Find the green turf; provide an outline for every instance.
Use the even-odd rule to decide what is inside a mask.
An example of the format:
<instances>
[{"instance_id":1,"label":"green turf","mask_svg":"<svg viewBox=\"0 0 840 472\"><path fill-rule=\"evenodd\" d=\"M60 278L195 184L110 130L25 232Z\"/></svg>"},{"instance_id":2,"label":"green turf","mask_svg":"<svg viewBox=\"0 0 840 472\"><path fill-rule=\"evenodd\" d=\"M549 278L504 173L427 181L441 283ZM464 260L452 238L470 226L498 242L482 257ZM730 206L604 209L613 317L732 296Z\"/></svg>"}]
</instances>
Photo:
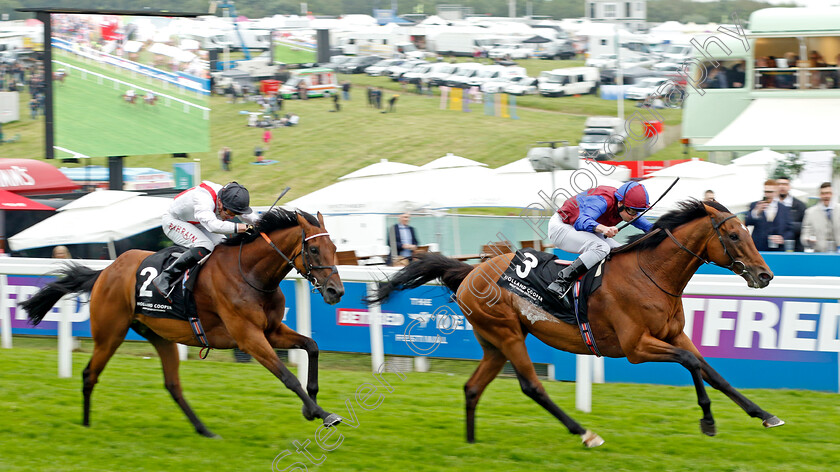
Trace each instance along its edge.
<instances>
[{"instance_id":1,"label":"green turf","mask_svg":"<svg viewBox=\"0 0 840 472\"><path fill-rule=\"evenodd\" d=\"M154 154L166 152L196 152L209 150L209 115L207 111L176 101L174 97L205 108L208 102L207 97L181 92L174 93L177 89L173 87L164 87L165 81L151 80L114 69L110 70L62 57L63 62L72 63L88 71L96 72L123 82L119 83L68 67L69 74L63 82L54 82L56 145L71 151L88 156L133 155ZM153 105L143 103L144 88L152 90L158 95L157 103ZM138 94L134 104L126 102L121 96L131 87ZM59 152L56 157L71 157L73 154Z\"/></svg>"},{"instance_id":2,"label":"green turf","mask_svg":"<svg viewBox=\"0 0 840 472\"><path fill-rule=\"evenodd\" d=\"M319 403L330 411L346 415L345 399L352 403L359 425L355 429L345 425L337 427L344 440L335 451L324 453L315 444L316 423L302 419L299 401L261 366L215 361L230 354L213 351L208 361L187 361L180 366L186 397L207 426L225 439L211 440L197 436L163 387L158 359L118 353L109 364L93 394L92 427L80 427L81 409L80 375L89 355L75 353L73 379L57 379L55 351L20 346L0 352L0 471L169 471L184 470L271 471L274 458L285 450L292 452L274 471L302 460L310 470L349 471L474 471L595 470L624 471L831 471L840 459L837 394L783 390L744 390L746 395L788 422L783 427L766 430L717 391L711 394L719 432L714 439L701 435L698 426L700 414L693 388L618 384L594 385L593 412L588 415L574 410L574 384L546 382L545 386L558 405L607 441L603 447L587 451L559 423L521 393L516 379L500 378L489 386L478 407L477 444L464 443L462 374L410 373L404 382L391 375L394 392L381 391L384 400L375 410L365 411L356 404L353 393L363 383L377 383L367 371L321 368ZM295 453L292 441L310 441L308 450L324 462L317 468ZM333 353L321 353L328 366Z\"/></svg>"},{"instance_id":3,"label":"green turf","mask_svg":"<svg viewBox=\"0 0 840 472\"><path fill-rule=\"evenodd\" d=\"M307 50L299 48L294 48L285 44L274 42L274 59L275 61L287 64L298 64L313 63L317 62L317 53L313 50Z\"/></svg>"}]
</instances>

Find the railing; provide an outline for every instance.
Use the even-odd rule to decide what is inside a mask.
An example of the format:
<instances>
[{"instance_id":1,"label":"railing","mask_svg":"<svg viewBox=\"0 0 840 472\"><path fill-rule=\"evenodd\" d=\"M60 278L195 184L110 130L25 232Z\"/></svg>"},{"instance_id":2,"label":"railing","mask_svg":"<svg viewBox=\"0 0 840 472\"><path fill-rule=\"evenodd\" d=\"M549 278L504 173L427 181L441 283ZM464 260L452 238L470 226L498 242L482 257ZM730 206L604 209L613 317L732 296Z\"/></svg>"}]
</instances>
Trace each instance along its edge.
<instances>
[{"instance_id":1,"label":"railing","mask_svg":"<svg viewBox=\"0 0 840 472\"><path fill-rule=\"evenodd\" d=\"M755 68L755 89L765 90L788 89L807 90L820 90L840 87L840 67L833 66L831 67L818 67L800 68L796 67L782 68L775 67L771 68ZM762 82L769 84L765 86ZM781 83L777 82L782 79Z\"/></svg>"}]
</instances>

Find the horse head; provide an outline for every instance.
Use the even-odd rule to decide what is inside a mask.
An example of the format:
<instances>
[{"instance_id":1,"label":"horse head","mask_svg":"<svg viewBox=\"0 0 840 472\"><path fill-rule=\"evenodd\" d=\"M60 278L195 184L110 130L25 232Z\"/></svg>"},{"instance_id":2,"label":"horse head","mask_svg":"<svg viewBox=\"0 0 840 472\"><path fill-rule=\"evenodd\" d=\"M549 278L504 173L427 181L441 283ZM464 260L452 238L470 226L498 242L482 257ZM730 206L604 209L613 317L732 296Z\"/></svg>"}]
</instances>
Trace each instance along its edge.
<instances>
[{"instance_id":1,"label":"horse head","mask_svg":"<svg viewBox=\"0 0 840 472\"><path fill-rule=\"evenodd\" d=\"M325 226L322 214L317 212L318 226L311 224L301 213L297 212L297 221L303 231L301 263L303 267L297 267L301 273L307 274L314 287L320 292L325 302L331 305L338 303L345 292L344 288L336 267L336 247L330 238Z\"/></svg>"},{"instance_id":2,"label":"horse head","mask_svg":"<svg viewBox=\"0 0 840 472\"><path fill-rule=\"evenodd\" d=\"M710 218L715 233L707 246L707 255L710 261L729 269L746 280L749 287L756 288L765 288L773 278L772 272L756 248L749 232L737 216L725 211L725 208L715 202L705 204L706 211ZM714 239L718 240L719 244L714 243Z\"/></svg>"}]
</instances>

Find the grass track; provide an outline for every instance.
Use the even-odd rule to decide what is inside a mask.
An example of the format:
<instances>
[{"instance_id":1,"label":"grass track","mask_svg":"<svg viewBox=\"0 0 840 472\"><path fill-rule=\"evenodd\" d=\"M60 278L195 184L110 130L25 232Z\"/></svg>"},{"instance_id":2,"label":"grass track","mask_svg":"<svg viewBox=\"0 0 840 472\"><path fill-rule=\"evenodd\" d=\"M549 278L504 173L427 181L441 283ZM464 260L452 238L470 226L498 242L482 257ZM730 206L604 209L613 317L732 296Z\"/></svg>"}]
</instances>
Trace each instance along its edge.
<instances>
[{"instance_id":1,"label":"grass track","mask_svg":"<svg viewBox=\"0 0 840 472\"><path fill-rule=\"evenodd\" d=\"M602 435L607 442L600 449L586 450L549 415L522 394L514 378L498 378L487 390L478 409L477 444L463 442L463 375L409 373L406 381L392 380L395 389L375 411L364 411L354 404L360 427L338 426L345 440L318 468L308 464L309 470L349 471L542 470L683 471L828 471L840 460L837 394L779 390L746 390L747 395L788 422L785 426L767 431L717 391L711 393L719 431L718 437L708 438L698 432L699 413L693 388L612 384L594 386L593 414L574 411L574 384L546 382L548 393L581 423ZM214 361L231 355L214 351L209 361L187 361L181 368L186 397L209 428L226 439L215 441L198 437L163 388L158 359L119 354L111 361L94 393L91 429L81 428L80 372L89 359L84 353L74 355L74 379L57 379L55 351L23 347L0 351L0 471L164 471L183 470L270 471L273 458L283 450L295 451L291 442L310 440L309 452L322 455L312 439L318 424L306 422L300 414L300 402L262 367ZM363 383L373 381L369 373L359 370L321 369L321 405L342 414L342 404ZM302 457L294 454L283 461L280 471ZM321 353L327 365L333 353Z\"/></svg>"}]
</instances>

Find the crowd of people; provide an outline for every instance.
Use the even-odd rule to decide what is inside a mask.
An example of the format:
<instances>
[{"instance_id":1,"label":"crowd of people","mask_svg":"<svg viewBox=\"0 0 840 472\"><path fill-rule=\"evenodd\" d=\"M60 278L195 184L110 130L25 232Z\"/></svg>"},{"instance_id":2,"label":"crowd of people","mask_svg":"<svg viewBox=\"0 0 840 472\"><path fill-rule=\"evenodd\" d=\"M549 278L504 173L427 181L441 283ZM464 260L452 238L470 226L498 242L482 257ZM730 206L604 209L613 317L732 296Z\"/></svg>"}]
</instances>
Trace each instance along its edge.
<instances>
[{"instance_id":1,"label":"crowd of people","mask_svg":"<svg viewBox=\"0 0 840 472\"><path fill-rule=\"evenodd\" d=\"M752 237L754 244L759 251L815 252L826 253L840 252L840 216L837 211L838 204L832 201L833 197L832 186L830 182L821 183L819 195L820 201L809 208L801 201L790 195L790 179L785 176L765 181L763 198L751 204L745 218L745 224L753 226Z\"/></svg>"}]
</instances>

